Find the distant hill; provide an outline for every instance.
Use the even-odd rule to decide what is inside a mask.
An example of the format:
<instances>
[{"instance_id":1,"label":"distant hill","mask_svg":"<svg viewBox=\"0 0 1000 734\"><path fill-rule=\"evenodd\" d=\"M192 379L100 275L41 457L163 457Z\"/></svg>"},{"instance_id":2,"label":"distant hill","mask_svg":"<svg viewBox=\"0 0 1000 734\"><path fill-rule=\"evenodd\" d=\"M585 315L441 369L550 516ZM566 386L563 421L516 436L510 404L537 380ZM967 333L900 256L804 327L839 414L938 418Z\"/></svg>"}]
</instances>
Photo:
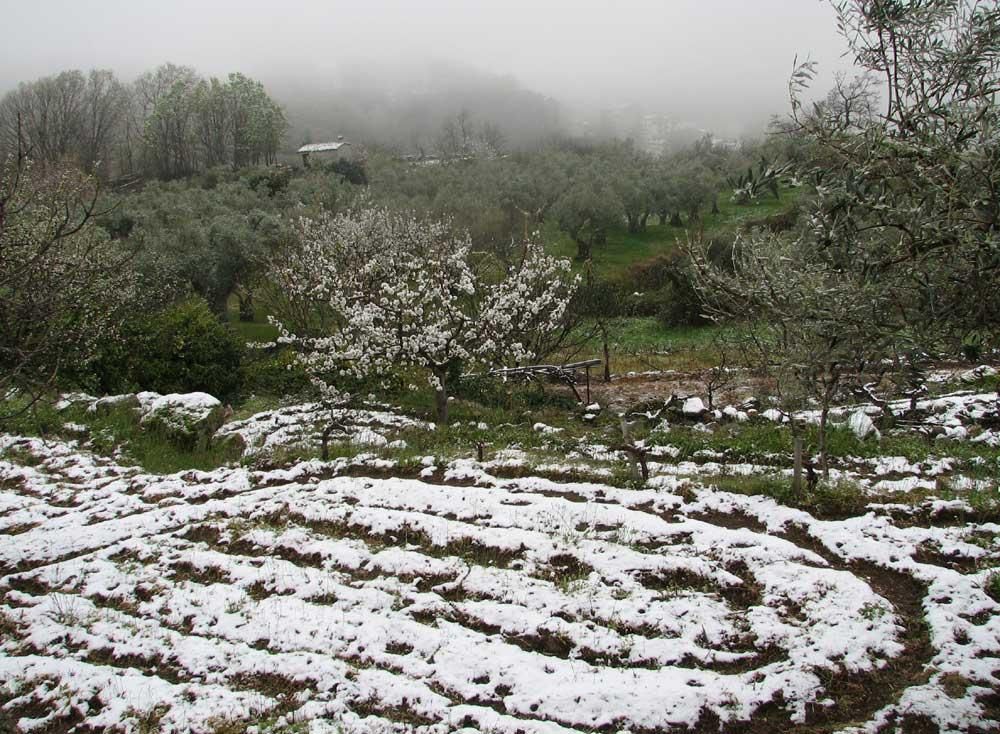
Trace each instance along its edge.
<instances>
[{"instance_id":1,"label":"distant hill","mask_svg":"<svg viewBox=\"0 0 1000 734\"><path fill-rule=\"evenodd\" d=\"M432 149L445 121L465 110L476 124L490 123L500 129L512 149L530 148L563 131L559 104L555 100L527 89L511 78L443 64L426 64L402 75L359 68L341 75L339 79L298 77L268 80L268 89L285 108L291 125L287 139L288 148L294 148L302 143L333 139L340 135L355 142L388 146L409 153Z\"/></svg>"}]
</instances>

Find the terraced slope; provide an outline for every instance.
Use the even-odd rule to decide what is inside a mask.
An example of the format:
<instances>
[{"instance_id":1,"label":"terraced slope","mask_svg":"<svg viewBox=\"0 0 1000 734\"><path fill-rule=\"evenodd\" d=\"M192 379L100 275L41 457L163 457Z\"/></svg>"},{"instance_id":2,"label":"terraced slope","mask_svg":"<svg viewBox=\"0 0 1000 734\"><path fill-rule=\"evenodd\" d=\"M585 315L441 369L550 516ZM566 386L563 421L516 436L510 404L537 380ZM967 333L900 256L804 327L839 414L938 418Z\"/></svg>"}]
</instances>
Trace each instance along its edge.
<instances>
[{"instance_id":1,"label":"terraced slope","mask_svg":"<svg viewBox=\"0 0 1000 734\"><path fill-rule=\"evenodd\" d=\"M347 463L311 463L267 473L236 469L153 477L80 452L71 445L5 437L2 448L17 461L0 461L0 730L242 731L254 724L258 731L542 732L760 731L885 730L893 725L984 732L996 727L1000 653L1000 606L984 592L1000 526L897 526L886 516L823 522L765 499L732 495L707 488L621 490L595 484L560 484L537 478L503 480L465 470L465 480L335 476Z\"/></svg>"}]
</instances>

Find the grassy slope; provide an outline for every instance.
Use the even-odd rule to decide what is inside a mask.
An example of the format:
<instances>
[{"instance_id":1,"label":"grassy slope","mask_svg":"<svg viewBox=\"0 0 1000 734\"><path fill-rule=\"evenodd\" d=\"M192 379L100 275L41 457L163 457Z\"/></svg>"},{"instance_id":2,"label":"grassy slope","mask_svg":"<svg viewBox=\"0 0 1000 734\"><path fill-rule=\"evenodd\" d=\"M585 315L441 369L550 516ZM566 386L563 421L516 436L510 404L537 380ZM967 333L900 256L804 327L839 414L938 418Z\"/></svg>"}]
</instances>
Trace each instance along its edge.
<instances>
[{"instance_id":1,"label":"grassy slope","mask_svg":"<svg viewBox=\"0 0 1000 734\"><path fill-rule=\"evenodd\" d=\"M655 317L616 318L612 323L612 372L622 372L661 369L693 370L709 366L715 358L712 348L713 339L732 330L715 326L665 328ZM644 232L632 235L620 227L610 231L605 246L594 247L593 260L596 273L603 277L615 278L624 276L632 264L673 251L677 243L694 233L689 227L650 224ZM768 198L750 205L736 205L731 200L731 192L725 191L719 194L719 213L705 213L698 231L709 237L720 232L733 229L745 220L764 218L786 210L801 196L801 189L783 189L779 200ZM573 258L576 253L576 244L566 235L550 224L544 232L550 254ZM601 344L595 339L587 348L589 356L599 356ZM574 268L582 270L582 264L574 260Z\"/></svg>"},{"instance_id":2,"label":"grassy slope","mask_svg":"<svg viewBox=\"0 0 1000 734\"><path fill-rule=\"evenodd\" d=\"M267 315L260 308L256 309L253 322L243 322L239 318L238 298L231 296L227 305L227 318L229 323L239 336L249 342L270 342L276 340L279 330L268 322Z\"/></svg>"},{"instance_id":3,"label":"grassy slope","mask_svg":"<svg viewBox=\"0 0 1000 734\"><path fill-rule=\"evenodd\" d=\"M636 234L630 234L623 228L616 228L608 233L606 245L594 247L593 261L596 272L601 276L612 277L623 274L632 263L670 252L676 243L697 232L689 227L674 227L670 225L648 224L646 231ZM801 189L784 189L779 200L768 198L750 205L743 206L735 204L730 200L731 191L724 191L719 194L719 214L704 213L698 230L709 236L716 232L734 227L744 220L766 217L787 209L801 195ZM568 236L552 226L547 226L544 233L551 254L572 258L576 256L577 246Z\"/></svg>"}]
</instances>

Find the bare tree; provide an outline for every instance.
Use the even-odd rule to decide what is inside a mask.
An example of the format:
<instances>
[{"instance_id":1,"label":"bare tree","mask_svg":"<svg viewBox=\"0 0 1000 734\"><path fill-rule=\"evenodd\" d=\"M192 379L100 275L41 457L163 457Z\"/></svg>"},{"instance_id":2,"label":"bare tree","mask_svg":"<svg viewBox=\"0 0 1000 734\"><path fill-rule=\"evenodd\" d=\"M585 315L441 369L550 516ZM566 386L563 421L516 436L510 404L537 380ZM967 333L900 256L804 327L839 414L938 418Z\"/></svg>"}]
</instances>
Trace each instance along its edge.
<instances>
[{"instance_id":1,"label":"bare tree","mask_svg":"<svg viewBox=\"0 0 1000 734\"><path fill-rule=\"evenodd\" d=\"M42 163L73 163L104 178L111 176L116 170L116 154L128 101L126 90L110 70L92 70L86 75L78 71L68 71L21 85L0 100L0 149L12 155L21 144L29 146L36 161Z\"/></svg>"},{"instance_id":2,"label":"bare tree","mask_svg":"<svg viewBox=\"0 0 1000 734\"><path fill-rule=\"evenodd\" d=\"M139 293L135 275L129 266L130 254L118 248L92 220L97 212L97 180L68 167L35 165L23 154L9 157L0 169L0 395L9 396L13 391L29 398L29 404L55 385L64 372L77 373L94 357L97 344L112 337Z\"/></svg>"}]
</instances>

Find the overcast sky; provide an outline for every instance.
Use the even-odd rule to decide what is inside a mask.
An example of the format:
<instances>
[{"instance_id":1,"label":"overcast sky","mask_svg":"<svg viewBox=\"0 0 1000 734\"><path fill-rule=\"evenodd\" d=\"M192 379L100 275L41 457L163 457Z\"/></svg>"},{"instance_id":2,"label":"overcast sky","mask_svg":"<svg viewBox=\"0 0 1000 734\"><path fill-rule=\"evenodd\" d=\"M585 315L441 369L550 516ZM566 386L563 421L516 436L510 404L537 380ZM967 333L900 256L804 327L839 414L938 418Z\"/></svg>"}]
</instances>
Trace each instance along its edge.
<instances>
[{"instance_id":1,"label":"overcast sky","mask_svg":"<svg viewBox=\"0 0 1000 734\"><path fill-rule=\"evenodd\" d=\"M0 57L0 89L67 68L111 67L127 78L165 61L191 65L208 75L240 70L268 82L308 75L334 79L366 73L376 83L418 84L428 61L462 64L492 73L512 76L524 85L564 102L611 105L639 102L651 109L682 109L701 124L717 118L754 117L787 109L786 83L795 55L813 57L825 72L821 85L828 83L834 69L845 68L843 40L836 34L832 9L823 0L532 0L477 1L441 0L354 0L0 0L4 29Z\"/></svg>"}]
</instances>

